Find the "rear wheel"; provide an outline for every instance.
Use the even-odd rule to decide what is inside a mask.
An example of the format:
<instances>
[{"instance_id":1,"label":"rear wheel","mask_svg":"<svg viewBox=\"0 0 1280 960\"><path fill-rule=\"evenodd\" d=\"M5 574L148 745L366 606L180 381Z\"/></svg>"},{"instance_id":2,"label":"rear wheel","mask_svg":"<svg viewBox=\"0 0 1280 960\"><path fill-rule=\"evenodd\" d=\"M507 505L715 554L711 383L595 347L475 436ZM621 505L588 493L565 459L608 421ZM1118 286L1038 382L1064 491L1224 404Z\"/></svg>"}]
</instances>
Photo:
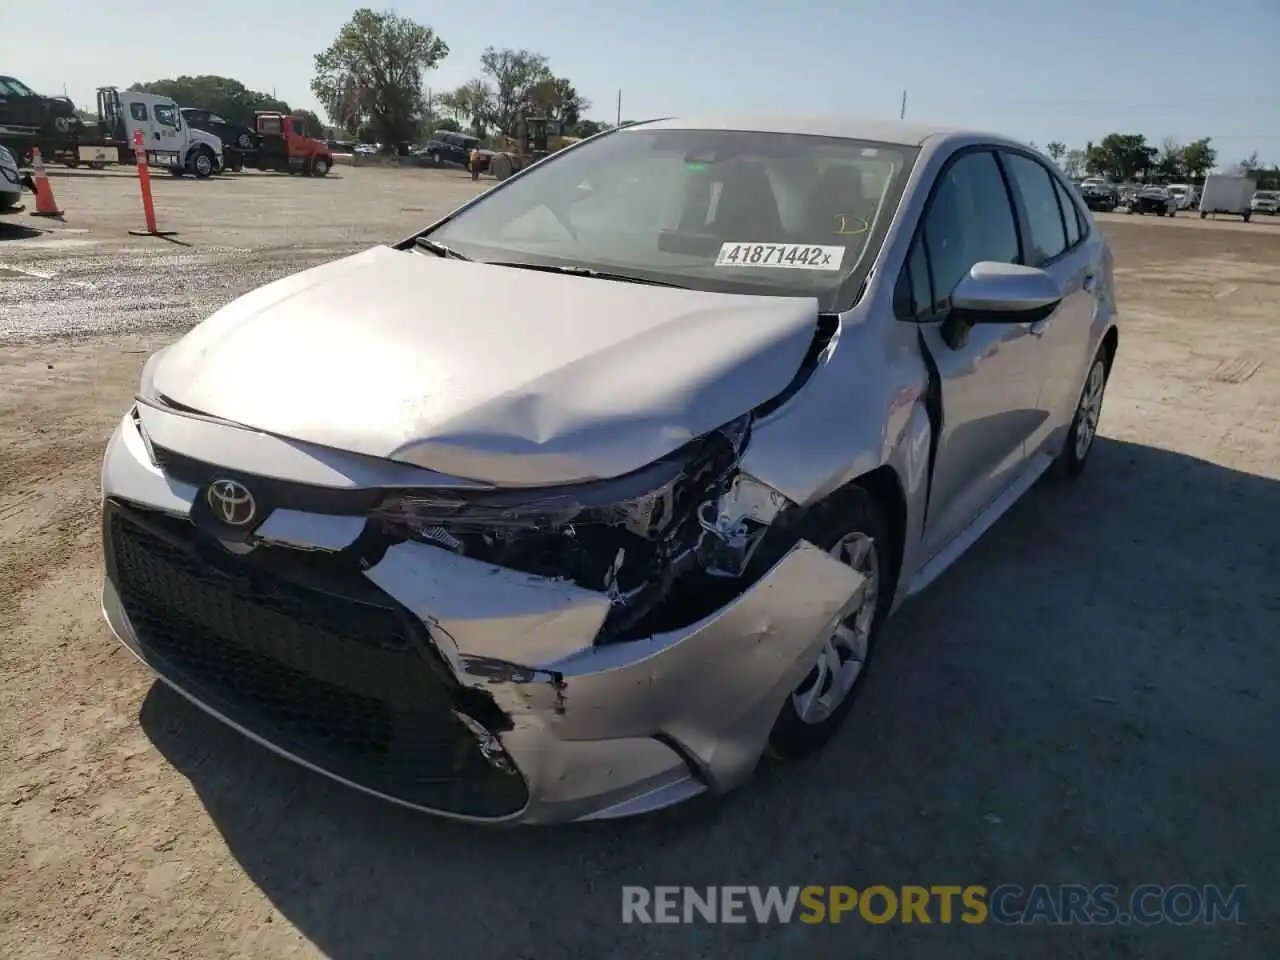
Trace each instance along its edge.
<instances>
[{"instance_id":1,"label":"rear wheel","mask_svg":"<svg viewBox=\"0 0 1280 960\"><path fill-rule=\"evenodd\" d=\"M1108 359L1105 345L1099 349L1092 363L1084 385L1064 448L1059 455L1057 463L1060 473L1073 480L1083 472L1095 440L1108 378Z\"/></svg>"},{"instance_id":2,"label":"rear wheel","mask_svg":"<svg viewBox=\"0 0 1280 960\"><path fill-rule=\"evenodd\" d=\"M858 604L823 643L810 670L786 701L770 734L769 747L772 754L785 759L801 757L815 751L831 739L851 710L870 660L878 632L892 602L892 592L887 587L890 558L888 528L876 500L864 489L853 485L815 509L803 522L799 536L826 550L830 556L860 572L866 581Z\"/></svg>"}]
</instances>

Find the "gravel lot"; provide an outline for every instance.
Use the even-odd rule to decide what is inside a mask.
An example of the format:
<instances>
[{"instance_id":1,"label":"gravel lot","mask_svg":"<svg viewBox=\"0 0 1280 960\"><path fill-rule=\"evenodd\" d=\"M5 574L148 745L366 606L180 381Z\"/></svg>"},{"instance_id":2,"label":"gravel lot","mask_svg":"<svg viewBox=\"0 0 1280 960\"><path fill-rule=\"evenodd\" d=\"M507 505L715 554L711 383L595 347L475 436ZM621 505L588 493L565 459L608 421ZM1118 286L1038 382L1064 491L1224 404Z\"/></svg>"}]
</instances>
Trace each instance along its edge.
<instances>
[{"instance_id":1,"label":"gravel lot","mask_svg":"<svg viewBox=\"0 0 1280 960\"><path fill-rule=\"evenodd\" d=\"M486 832L413 815L330 784L244 741L155 684L100 624L97 470L108 433L128 403L145 355L224 302L265 281L411 231L476 191L466 173L340 168L326 181L258 174L205 182L158 180L160 226L179 230L176 242L126 236L142 219L131 174L53 174L66 222L0 221L0 520L0 958L89 957L776 957L789 955L928 957L1272 957L1280 955L1280 750L1280 657L1280 224L1098 217L1116 252L1124 327L1093 465L1078 485L1042 484L887 630L874 677L841 738L819 757L787 767L764 767L748 789L642 820L541 830ZM1098 929L953 925L625 926L619 922L621 884L987 884L1248 884L1249 925Z\"/></svg>"}]
</instances>

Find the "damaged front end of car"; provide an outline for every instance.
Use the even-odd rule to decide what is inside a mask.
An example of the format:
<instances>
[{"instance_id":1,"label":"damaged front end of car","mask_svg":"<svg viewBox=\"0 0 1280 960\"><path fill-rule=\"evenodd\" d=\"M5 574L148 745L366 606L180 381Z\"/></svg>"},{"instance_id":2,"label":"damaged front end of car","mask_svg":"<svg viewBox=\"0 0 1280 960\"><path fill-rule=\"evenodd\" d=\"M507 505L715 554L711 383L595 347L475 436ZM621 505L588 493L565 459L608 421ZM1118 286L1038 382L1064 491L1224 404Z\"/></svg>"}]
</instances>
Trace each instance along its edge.
<instances>
[{"instance_id":1,"label":"damaged front end of car","mask_svg":"<svg viewBox=\"0 0 1280 960\"><path fill-rule=\"evenodd\" d=\"M739 462L750 437L752 416L746 415L638 471L613 479L552 488L481 490L436 490L389 494L375 508L372 516L387 536L419 541L485 563L601 593L608 597L608 613L595 643L619 643L682 627L720 608L750 582L751 561L773 522L795 504L739 470Z\"/></svg>"},{"instance_id":2,"label":"damaged front end of car","mask_svg":"<svg viewBox=\"0 0 1280 960\"><path fill-rule=\"evenodd\" d=\"M542 823L632 815L666 806L705 791L724 792L751 776L784 700L809 672L820 645L858 603L863 577L798 535L804 509L743 468L764 418L804 383L831 339L834 325L825 324L785 392L642 467L612 478L542 486L483 483L257 431L147 395L120 424L104 459L104 614L118 638L180 693L264 745L347 784L426 812L492 823ZM236 527L221 513L228 490L257 504L252 521Z\"/></svg>"}]
</instances>

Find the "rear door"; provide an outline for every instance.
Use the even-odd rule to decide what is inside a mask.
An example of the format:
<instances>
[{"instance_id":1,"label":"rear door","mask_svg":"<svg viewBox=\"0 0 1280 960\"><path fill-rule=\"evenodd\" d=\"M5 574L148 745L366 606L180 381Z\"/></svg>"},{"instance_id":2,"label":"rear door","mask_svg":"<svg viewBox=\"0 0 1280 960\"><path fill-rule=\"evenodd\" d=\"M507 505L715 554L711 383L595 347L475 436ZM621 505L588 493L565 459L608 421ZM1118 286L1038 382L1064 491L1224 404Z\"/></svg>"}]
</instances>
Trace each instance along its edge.
<instances>
[{"instance_id":1,"label":"rear door","mask_svg":"<svg viewBox=\"0 0 1280 960\"><path fill-rule=\"evenodd\" d=\"M982 323L958 327L946 319L952 290L978 261L1021 263L1024 256L1012 197L994 148L966 148L950 159L935 184L912 247L899 295L899 316L917 323L923 347L934 367L940 387L941 416L924 535L925 555L931 557L970 524L1018 475L1025 461L1026 443L1044 420L1038 406L1044 367L1041 341L1031 333L1029 323Z\"/></svg>"},{"instance_id":2,"label":"rear door","mask_svg":"<svg viewBox=\"0 0 1280 960\"><path fill-rule=\"evenodd\" d=\"M1029 154L1007 150L1001 153L1026 238L1026 263L1049 272L1064 290L1064 298L1054 314L1030 328L1041 344L1045 373L1039 405L1045 420L1027 442L1029 455L1060 442L1068 429L1091 356L1091 346L1097 285L1103 271L1101 244L1089 233L1087 220L1078 212L1068 190L1046 164Z\"/></svg>"}]
</instances>

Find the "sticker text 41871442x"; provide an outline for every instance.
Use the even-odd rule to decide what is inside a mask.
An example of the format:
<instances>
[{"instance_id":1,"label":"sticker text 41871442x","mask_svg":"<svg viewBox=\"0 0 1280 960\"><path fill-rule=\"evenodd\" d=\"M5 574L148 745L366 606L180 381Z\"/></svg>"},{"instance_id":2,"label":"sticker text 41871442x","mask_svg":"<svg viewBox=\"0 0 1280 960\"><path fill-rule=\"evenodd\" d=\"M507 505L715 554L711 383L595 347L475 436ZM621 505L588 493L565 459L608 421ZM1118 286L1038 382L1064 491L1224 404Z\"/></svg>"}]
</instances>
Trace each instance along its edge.
<instances>
[{"instance_id":1,"label":"sticker text 41871442x","mask_svg":"<svg viewBox=\"0 0 1280 960\"><path fill-rule=\"evenodd\" d=\"M726 267L782 268L827 271L836 271L840 268L845 250L844 246L777 243L728 242L723 244L717 257L715 266Z\"/></svg>"}]
</instances>

